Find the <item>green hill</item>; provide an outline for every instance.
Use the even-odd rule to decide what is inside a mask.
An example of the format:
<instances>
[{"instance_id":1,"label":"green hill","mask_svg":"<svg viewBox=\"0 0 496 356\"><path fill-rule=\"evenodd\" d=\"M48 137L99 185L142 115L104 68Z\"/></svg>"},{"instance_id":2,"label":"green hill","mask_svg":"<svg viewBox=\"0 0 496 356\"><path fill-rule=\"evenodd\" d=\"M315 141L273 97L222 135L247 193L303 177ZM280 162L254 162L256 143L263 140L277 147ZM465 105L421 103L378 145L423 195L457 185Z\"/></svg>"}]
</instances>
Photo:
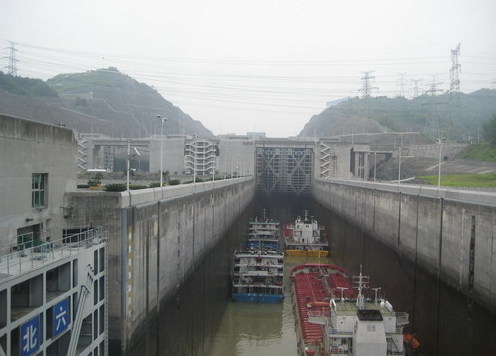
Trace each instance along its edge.
<instances>
[{"instance_id":1,"label":"green hill","mask_svg":"<svg viewBox=\"0 0 496 356\"><path fill-rule=\"evenodd\" d=\"M354 98L341 102L337 105L329 108L311 118L299 135L303 137L311 137L317 132L321 138L344 134L394 131L401 132L413 131L424 133L428 136L435 137L440 133L452 141L467 141L477 136L484 122L490 119L496 112L496 90L482 89L469 94L460 93L458 98L446 94L435 96L423 95L411 100L400 97L393 98L381 97L366 99Z\"/></svg>"},{"instance_id":2,"label":"green hill","mask_svg":"<svg viewBox=\"0 0 496 356\"><path fill-rule=\"evenodd\" d=\"M4 75L0 76L0 112L11 115L64 126L72 128L82 133L99 133L114 137L145 137L160 133L160 123L155 117L159 114L168 118L164 126L164 134L196 134L202 137L212 137L212 132L161 96L155 89L120 72L115 67L102 70L89 71L84 73L61 74L45 82L40 80Z\"/></svg>"},{"instance_id":3,"label":"green hill","mask_svg":"<svg viewBox=\"0 0 496 356\"><path fill-rule=\"evenodd\" d=\"M39 79L34 79L14 76L5 74L2 72L0 72L0 89L13 94L26 95L32 96L47 97L59 97L56 91L49 87L46 83Z\"/></svg>"}]
</instances>

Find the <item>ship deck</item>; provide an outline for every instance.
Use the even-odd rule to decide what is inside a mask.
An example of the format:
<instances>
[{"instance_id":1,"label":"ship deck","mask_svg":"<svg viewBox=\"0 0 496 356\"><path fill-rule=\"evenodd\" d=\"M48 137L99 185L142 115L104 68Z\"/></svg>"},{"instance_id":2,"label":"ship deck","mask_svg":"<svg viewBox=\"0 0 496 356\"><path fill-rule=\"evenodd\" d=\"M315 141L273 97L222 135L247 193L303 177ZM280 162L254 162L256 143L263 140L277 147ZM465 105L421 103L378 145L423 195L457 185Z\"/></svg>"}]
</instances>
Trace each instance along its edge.
<instances>
[{"instance_id":1,"label":"ship deck","mask_svg":"<svg viewBox=\"0 0 496 356\"><path fill-rule=\"evenodd\" d=\"M310 264L297 266L291 272L293 299L299 329L297 333L302 340L302 346L314 350L316 355L322 354L324 332L323 327L326 318L330 317L330 300L335 297L332 293L330 287L333 288L343 287L343 297L353 297L354 291L351 287L350 282L343 269L337 266L325 264Z\"/></svg>"}]
</instances>

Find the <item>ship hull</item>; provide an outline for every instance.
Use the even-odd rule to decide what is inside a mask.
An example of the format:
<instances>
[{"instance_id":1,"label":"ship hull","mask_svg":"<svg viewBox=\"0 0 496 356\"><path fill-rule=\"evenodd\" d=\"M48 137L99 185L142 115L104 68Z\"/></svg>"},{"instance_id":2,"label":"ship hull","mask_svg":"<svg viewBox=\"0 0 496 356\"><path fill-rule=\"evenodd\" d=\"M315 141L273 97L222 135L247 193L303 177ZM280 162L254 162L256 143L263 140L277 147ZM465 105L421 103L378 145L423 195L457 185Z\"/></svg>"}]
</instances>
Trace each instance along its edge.
<instances>
[{"instance_id":1,"label":"ship hull","mask_svg":"<svg viewBox=\"0 0 496 356\"><path fill-rule=\"evenodd\" d=\"M337 265L312 263L295 266L290 273L292 302L295 314L298 354L302 356L339 356L343 355L368 356L405 355L403 343L403 327L408 324L408 314L394 311L392 305L386 300L377 296L377 288L369 288L370 280L368 276L363 276L361 272L358 276L349 277L345 269Z\"/></svg>"},{"instance_id":2,"label":"ship hull","mask_svg":"<svg viewBox=\"0 0 496 356\"><path fill-rule=\"evenodd\" d=\"M289 256L311 257L326 257L329 255L329 251L325 250L305 250L291 249L287 249L286 251L285 249L285 254Z\"/></svg>"},{"instance_id":3,"label":"ship hull","mask_svg":"<svg viewBox=\"0 0 496 356\"><path fill-rule=\"evenodd\" d=\"M240 303L254 303L275 304L282 303L284 299L284 295L271 295L251 293L232 293L232 301Z\"/></svg>"}]
</instances>

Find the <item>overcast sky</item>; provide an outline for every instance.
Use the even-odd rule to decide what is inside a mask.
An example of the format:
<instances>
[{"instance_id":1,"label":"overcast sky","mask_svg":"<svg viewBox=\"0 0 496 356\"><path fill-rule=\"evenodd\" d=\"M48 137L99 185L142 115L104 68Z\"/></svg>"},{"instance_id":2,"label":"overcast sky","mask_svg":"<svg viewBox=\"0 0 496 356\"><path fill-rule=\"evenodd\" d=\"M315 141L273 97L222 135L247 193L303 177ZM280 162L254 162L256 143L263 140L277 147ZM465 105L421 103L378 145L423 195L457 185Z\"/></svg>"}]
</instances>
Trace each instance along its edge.
<instances>
[{"instance_id":1,"label":"overcast sky","mask_svg":"<svg viewBox=\"0 0 496 356\"><path fill-rule=\"evenodd\" d=\"M410 98L413 93L413 79L422 81L418 83L420 93L427 89L434 75L440 89L449 90L449 70L451 66L451 51L461 42L461 90L467 93L483 87L496 87L496 0L367 0L139 0L0 0L0 42L2 57L8 55L9 40L16 42L18 75L46 79L61 73L78 72L112 66L142 82L152 85L167 99L217 134L262 131L273 137L296 136L311 117L325 109L327 102L341 98L360 95L361 79L364 71L373 71L376 89L372 95L396 96L401 93ZM2 71L8 63L3 58Z\"/></svg>"}]
</instances>

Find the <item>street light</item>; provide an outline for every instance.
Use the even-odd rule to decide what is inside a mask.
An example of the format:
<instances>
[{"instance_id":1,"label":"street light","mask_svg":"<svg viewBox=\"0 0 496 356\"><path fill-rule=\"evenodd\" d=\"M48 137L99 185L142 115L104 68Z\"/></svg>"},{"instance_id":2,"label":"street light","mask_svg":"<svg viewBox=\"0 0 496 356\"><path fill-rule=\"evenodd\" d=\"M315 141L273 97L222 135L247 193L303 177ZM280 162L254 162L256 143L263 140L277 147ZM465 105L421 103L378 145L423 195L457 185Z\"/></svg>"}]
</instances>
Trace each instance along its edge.
<instances>
[{"instance_id":1,"label":"street light","mask_svg":"<svg viewBox=\"0 0 496 356\"><path fill-rule=\"evenodd\" d=\"M442 143L445 138L443 137L439 137L438 140L439 147L439 151L438 170L438 194L439 194L441 179L441 169L442 151Z\"/></svg>"},{"instance_id":2,"label":"street light","mask_svg":"<svg viewBox=\"0 0 496 356\"><path fill-rule=\"evenodd\" d=\"M402 147L400 145L399 150L399 155L398 172L398 185L400 185L401 179L401 151Z\"/></svg>"},{"instance_id":3,"label":"street light","mask_svg":"<svg viewBox=\"0 0 496 356\"><path fill-rule=\"evenodd\" d=\"M137 156L141 155L137 148L135 147L131 147L131 139L128 139L127 142L128 142L127 153L127 166L126 173L127 179L126 186L126 190L129 191L130 179L130 170L131 172L130 163L131 159L133 159ZM132 155L131 152L131 148L132 148L134 152Z\"/></svg>"},{"instance_id":4,"label":"street light","mask_svg":"<svg viewBox=\"0 0 496 356\"><path fill-rule=\"evenodd\" d=\"M376 174L377 164L376 153L378 153L374 151L374 177L373 180L375 184L376 181Z\"/></svg>"},{"instance_id":5,"label":"street light","mask_svg":"<svg viewBox=\"0 0 496 356\"><path fill-rule=\"evenodd\" d=\"M196 183L197 165L196 166L197 158L197 140L199 136L196 134L193 135L194 141L192 142L193 152L193 183Z\"/></svg>"},{"instance_id":6,"label":"street light","mask_svg":"<svg viewBox=\"0 0 496 356\"><path fill-rule=\"evenodd\" d=\"M127 157L126 178L127 176L126 183L126 190L129 191L130 179L130 166L131 152L130 139L128 139Z\"/></svg>"},{"instance_id":7,"label":"street light","mask_svg":"<svg viewBox=\"0 0 496 356\"><path fill-rule=\"evenodd\" d=\"M159 115L157 115L156 118L160 120L161 120L161 128L160 147L160 186L162 190L163 184L163 125L166 120L167 122L167 118L166 117L162 117Z\"/></svg>"}]
</instances>

